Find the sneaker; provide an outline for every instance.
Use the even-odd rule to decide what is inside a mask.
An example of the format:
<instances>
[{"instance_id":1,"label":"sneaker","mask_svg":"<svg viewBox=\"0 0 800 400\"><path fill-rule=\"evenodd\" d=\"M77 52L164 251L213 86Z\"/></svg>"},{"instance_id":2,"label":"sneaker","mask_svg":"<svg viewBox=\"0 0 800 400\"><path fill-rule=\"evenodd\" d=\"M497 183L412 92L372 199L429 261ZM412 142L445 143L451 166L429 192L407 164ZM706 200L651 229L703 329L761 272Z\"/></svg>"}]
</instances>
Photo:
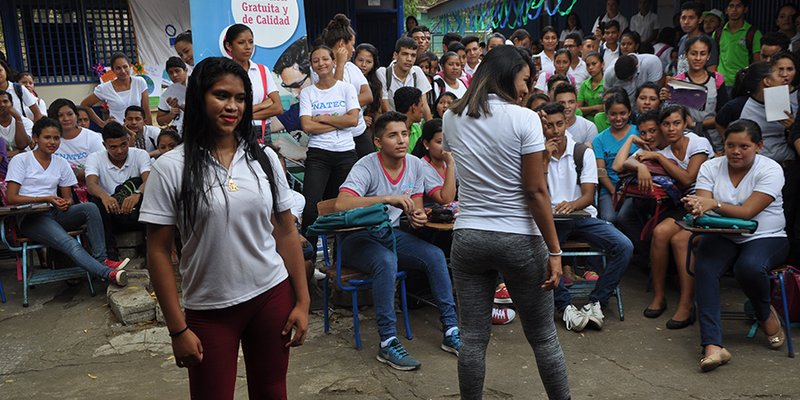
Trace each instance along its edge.
<instances>
[{"instance_id":1,"label":"sneaker","mask_svg":"<svg viewBox=\"0 0 800 400\"><path fill-rule=\"evenodd\" d=\"M123 270L114 270L110 272L108 279L113 283L118 286L126 286L128 282L127 272Z\"/></svg>"},{"instance_id":2,"label":"sneaker","mask_svg":"<svg viewBox=\"0 0 800 400\"><path fill-rule=\"evenodd\" d=\"M120 261L116 261L109 259L103 260L103 264L109 268L115 270L122 270L127 266L130 261L130 258L126 258Z\"/></svg>"},{"instance_id":3,"label":"sneaker","mask_svg":"<svg viewBox=\"0 0 800 400\"><path fill-rule=\"evenodd\" d=\"M315 267L313 274L314 279L318 281L320 280L324 280L326 277L326 275L322 272L318 270Z\"/></svg>"},{"instance_id":4,"label":"sneaker","mask_svg":"<svg viewBox=\"0 0 800 400\"><path fill-rule=\"evenodd\" d=\"M581 311L583 314L587 316L589 323L593 325L596 329L600 330L603 326L604 316L599 302L595 301L584 305Z\"/></svg>"},{"instance_id":5,"label":"sneaker","mask_svg":"<svg viewBox=\"0 0 800 400\"><path fill-rule=\"evenodd\" d=\"M586 326L589 321L589 317L575 306L571 304L565 308L563 312L563 316L562 318L565 323L566 329L578 332L582 331Z\"/></svg>"},{"instance_id":6,"label":"sneaker","mask_svg":"<svg viewBox=\"0 0 800 400\"><path fill-rule=\"evenodd\" d=\"M494 299L494 303L497 304L512 304L512 300L505 286L502 287L497 289L495 293Z\"/></svg>"},{"instance_id":7,"label":"sneaker","mask_svg":"<svg viewBox=\"0 0 800 400\"><path fill-rule=\"evenodd\" d=\"M412 357L402 345L395 337L387 346L380 349L377 355L377 359L379 362L384 363L398 370L407 371L414 370L420 367L421 363Z\"/></svg>"},{"instance_id":8,"label":"sneaker","mask_svg":"<svg viewBox=\"0 0 800 400\"><path fill-rule=\"evenodd\" d=\"M454 354L458 357L461 344L460 333L457 327L449 336L445 336L443 340L441 345L441 349L447 352Z\"/></svg>"},{"instance_id":9,"label":"sneaker","mask_svg":"<svg viewBox=\"0 0 800 400\"><path fill-rule=\"evenodd\" d=\"M596 281L599 279L599 275L596 272L592 271L586 271L583 276L584 279L588 281Z\"/></svg>"},{"instance_id":10,"label":"sneaker","mask_svg":"<svg viewBox=\"0 0 800 400\"><path fill-rule=\"evenodd\" d=\"M509 323L513 321L516 316L516 312L512 309L506 308L502 308L494 307L492 310L492 325L504 325Z\"/></svg>"}]
</instances>

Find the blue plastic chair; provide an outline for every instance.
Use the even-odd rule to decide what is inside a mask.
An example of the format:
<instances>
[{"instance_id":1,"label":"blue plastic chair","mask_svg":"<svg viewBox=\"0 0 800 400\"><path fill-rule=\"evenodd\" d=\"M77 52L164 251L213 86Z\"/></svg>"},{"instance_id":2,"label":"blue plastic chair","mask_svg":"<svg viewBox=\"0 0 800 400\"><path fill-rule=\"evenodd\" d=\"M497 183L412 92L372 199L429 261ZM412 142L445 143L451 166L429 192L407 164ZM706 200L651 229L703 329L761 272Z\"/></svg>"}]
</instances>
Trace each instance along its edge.
<instances>
[{"instance_id":1,"label":"blue plastic chair","mask_svg":"<svg viewBox=\"0 0 800 400\"><path fill-rule=\"evenodd\" d=\"M793 344L790 330L791 322L789 318L789 311L785 286L786 274L793 274L792 270L785 268L779 268L774 270L770 271L770 278L773 283L777 281L779 286L782 299L783 317L783 326L785 330L786 338L788 349L788 357L794 358Z\"/></svg>"},{"instance_id":2,"label":"blue plastic chair","mask_svg":"<svg viewBox=\"0 0 800 400\"><path fill-rule=\"evenodd\" d=\"M3 283L2 285L2 281L0 278L0 300L2 303L6 303L6 296L4 290Z\"/></svg>"},{"instance_id":3,"label":"blue plastic chair","mask_svg":"<svg viewBox=\"0 0 800 400\"><path fill-rule=\"evenodd\" d=\"M561 258L570 257L588 257L597 256L601 258L603 271L606 267L606 254L601 250L592 248L588 243L580 242L568 241L561 246L563 253ZM578 298L588 298L596 285L596 281L590 281L576 281L568 289L571 295ZM615 287L614 295L617 300L620 321L624 321L624 314L623 303L619 286Z\"/></svg>"},{"instance_id":4,"label":"blue plastic chair","mask_svg":"<svg viewBox=\"0 0 800 400\"><path fill-rule=\"evenodd\" d=\"M372 279L367 275L359 271L342 268L342 258L341 243L345 235L366 228L354 228L331 232L335 238L335 260L332 264L329 254L328 237L322 235L323 254L327 278L323 288L324 326L324 332L328 334L330 329L329 314L330 281L334 281L339 290L351 293L355 344L355 348L360 350L362 346L360 334L360 328L358 304L358 291L372 288ZM406 272L398 271L396 277L400 284L400 298L405 327L406 336L410 341L413 337L411 330L407 303L406 284ZM335 198L318 203L318 215L324 215L334 211Z\"/></svg>"}]
</instances>

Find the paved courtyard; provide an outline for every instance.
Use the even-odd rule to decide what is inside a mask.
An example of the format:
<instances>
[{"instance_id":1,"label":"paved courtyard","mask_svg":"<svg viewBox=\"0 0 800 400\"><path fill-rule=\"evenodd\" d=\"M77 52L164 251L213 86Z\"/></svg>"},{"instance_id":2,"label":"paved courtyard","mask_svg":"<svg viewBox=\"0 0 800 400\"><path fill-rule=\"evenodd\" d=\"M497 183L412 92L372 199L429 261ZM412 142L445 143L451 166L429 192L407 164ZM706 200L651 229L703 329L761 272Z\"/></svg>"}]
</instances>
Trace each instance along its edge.
<instances>
[{"instance_id":1,"label":"paved courtyard","mask_svg":"<svg viewBox=\"0 0 800 400\"><path fill-rule=\"evenodd\" d=\"M165 328L152 323L124 327L117 322L107 303L104 284L98 284L100 293L90 298L85 282L74 287L63 283L43 285L31 291L31 307L21 307L21 285L15 280L13 264L2 263L0 273L10 301L0 305L0 399L188 399L187 372L175 366ZM565 330L559 320L559 336L567 358L573 399L800 399L800 359L787 358L785 350L771 351L766 348L764 336L760 333L751 339L746 337L749 326L745 321L723 321L726 344L734 356L731 363L705 375L700 373L697 366L700 354L698 325L674 332L663 328L670 311L656 321L644 318L640 312L647 303L646 274L642 269L631 268L624 279L622 289L626 318L619 322L614 299L603 330L578 334ZM313 313L308 343L292 352L288 381L290 399L458 399L456 358L438 349L441 338L436 310L428 307L412 311L413 340L403 343L424 365L416 372L398 372L375 361L377 336L371 308L363 312L362 336L365 348L359 352L353 348L351 318L336 314L331 334L323 334L321 313ZM489 349L485 399L544 399L532 353L522 333L519 320L508 325L494 327ZM723 298L727 310L740 310L744 297L731 278L725 278ZM243 365L241 361L236 399L247 399ZM791 335L799 345L797 330ZM673 304L678 294L670 293Z\"/></svg>"}]
</instances>

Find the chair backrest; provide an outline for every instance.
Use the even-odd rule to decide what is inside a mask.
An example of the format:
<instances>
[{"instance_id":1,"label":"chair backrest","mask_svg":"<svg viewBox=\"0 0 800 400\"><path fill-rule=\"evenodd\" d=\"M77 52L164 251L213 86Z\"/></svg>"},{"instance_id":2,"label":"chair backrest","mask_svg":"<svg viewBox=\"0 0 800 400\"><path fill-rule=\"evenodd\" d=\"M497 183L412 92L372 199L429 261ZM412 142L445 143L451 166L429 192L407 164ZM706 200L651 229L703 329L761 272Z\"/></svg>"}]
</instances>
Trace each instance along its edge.
<instances>
[{"instance_id":1,"label":"chair backrest","mask_svg":"<svg viewBox=\"0 0 800 400\"><path fill-rule=\"evenodd\" d=\"M317 203L318 215L321 216L336 212L335 204L336 202L336 198L332 199L324 200Z\"/></svg>"}]
</instances>

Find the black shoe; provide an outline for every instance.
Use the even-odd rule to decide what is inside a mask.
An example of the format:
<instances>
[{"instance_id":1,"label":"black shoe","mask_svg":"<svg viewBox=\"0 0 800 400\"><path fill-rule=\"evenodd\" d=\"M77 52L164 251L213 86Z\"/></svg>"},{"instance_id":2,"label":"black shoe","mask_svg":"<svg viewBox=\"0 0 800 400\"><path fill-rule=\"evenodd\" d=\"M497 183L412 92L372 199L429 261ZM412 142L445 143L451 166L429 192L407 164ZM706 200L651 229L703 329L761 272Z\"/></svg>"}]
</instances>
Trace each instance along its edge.
<instances>
[{"instance_id":1,"label":"black shoe","mask_svg":"<svg viewBox=\"0 0 800 400\"><path fill-rule=\"evenodd\" d=\"M667 329L677 330L678 329L682 329L694 324L696 319L696 313L694 308L692 308L690 316L685 320L678 321L673 319L669 319L666 324Z\"/></svg>"},{"instance_id":2,"label":"black shoe","mask_svg":"<svg viewBox=\"0 0 800 400\"><path fill-rule=\"evenodd\" d=\"M662 315L667 308L667 305L665 301L662 306L661 308L655 309L647 308L643 311L643 315L647 318L657 318Z\"/></svg>"}]
</instances>

